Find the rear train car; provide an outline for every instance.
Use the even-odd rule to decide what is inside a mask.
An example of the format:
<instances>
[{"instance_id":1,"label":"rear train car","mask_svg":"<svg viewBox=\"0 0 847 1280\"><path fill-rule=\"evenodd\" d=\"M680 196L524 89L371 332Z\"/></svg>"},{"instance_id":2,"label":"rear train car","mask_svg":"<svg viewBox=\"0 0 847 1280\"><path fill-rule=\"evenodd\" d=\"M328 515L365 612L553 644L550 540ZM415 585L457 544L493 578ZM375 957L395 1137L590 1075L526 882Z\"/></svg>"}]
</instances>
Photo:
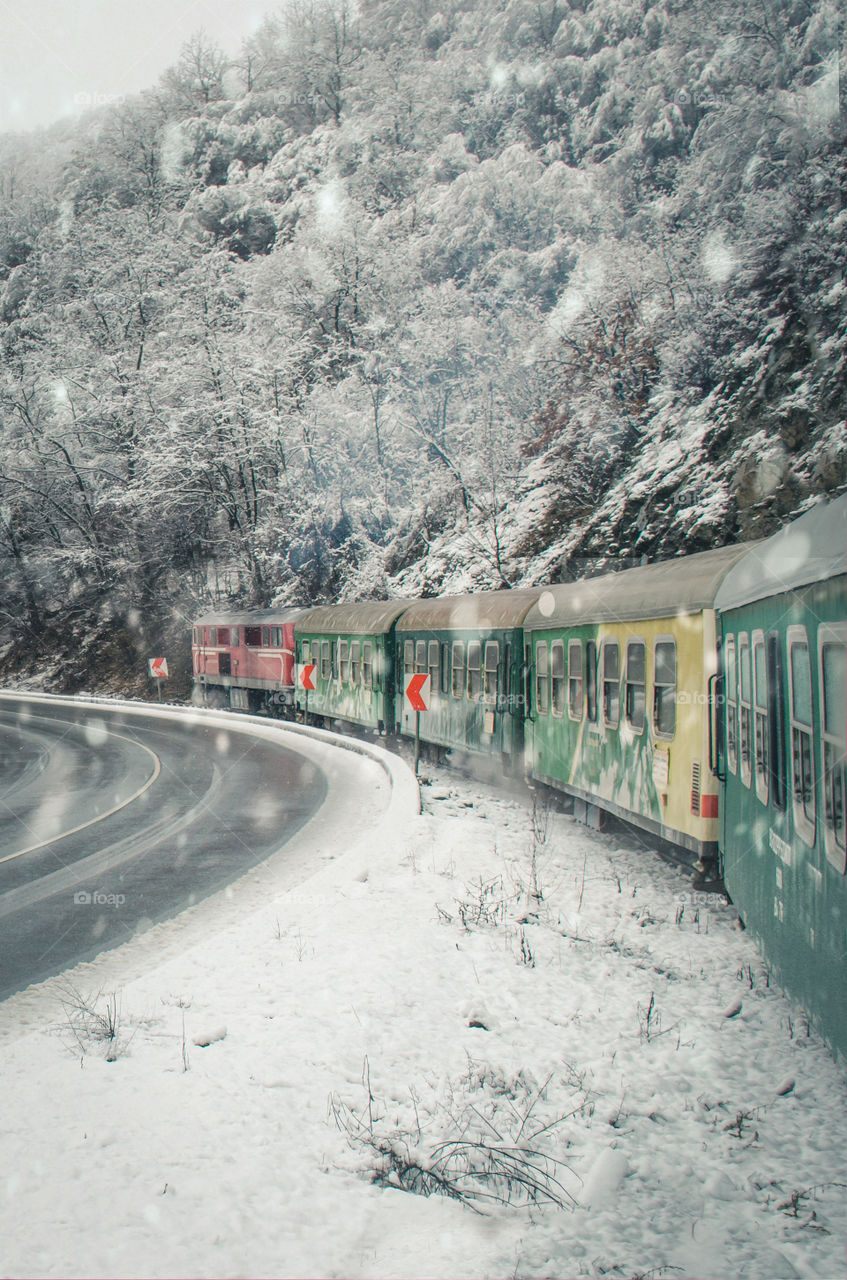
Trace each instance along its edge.
<instances>
[{"instance_id":1,"label":"rear train car","mask_svg":"<svg viewBox=\"0 0 847 1280\"><path fill-rule=\"evenodd\" d=\"M546 589L529 611L524 624L527 685L526 767L528 776L572 796L590 821L604 810L697 854L700 872L717 863L719 798L717 781L709 769L714 745L708 686L717 669L714 596L725 575L747 549L732 546Z\"/></svg>"},{"instance_id":2,"label":"rear train car","mask_svg":"<svg viewBox=\"0 0 847 1280\"><path fill-rule=\"evenodd\" d=\"M197 619L192 628L193 699L200 704L249 711L265 711L276 716L291 716L294 710L294 621L303 611L299 608L274 609L209 614Z\"/></svg>"},{"instance_id":3,"label":"rear train car","mask_svg":"<svg viewBox=\"0 0 847 1280\"><path fill-rule=\"evenodd\" d=\"M843 1056L847 1050L847 849L845 838L845 750L847 722L847 497L816 507L749 552L727 576L716 597L720 620L722 700L722 747L718 764L725 794L719 839L725 884L743 921L757 935L781 985L801 1001L832 1048Z\"/></svg>"}]
</instances>

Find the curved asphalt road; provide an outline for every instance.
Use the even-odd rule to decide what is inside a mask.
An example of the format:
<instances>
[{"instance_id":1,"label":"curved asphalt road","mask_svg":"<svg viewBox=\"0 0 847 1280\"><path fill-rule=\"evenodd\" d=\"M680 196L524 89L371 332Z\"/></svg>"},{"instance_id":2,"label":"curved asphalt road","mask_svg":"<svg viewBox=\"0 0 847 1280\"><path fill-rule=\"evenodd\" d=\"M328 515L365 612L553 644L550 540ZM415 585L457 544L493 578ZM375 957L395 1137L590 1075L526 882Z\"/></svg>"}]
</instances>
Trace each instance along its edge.
<instances>
[{"instance_id":1,"label":"curved asphalt road","mask_svg":"<svg viewBox=\"0 0 847 1280\"><path fill-rule=\"evenodd\" d=\"M3 696L0 700L0 999L120 943L215 892L276 851L322 806L328 782L319 768L284 745L201 721L148 717L100 707L66 706Z\"/></svg>"}]
</instances>

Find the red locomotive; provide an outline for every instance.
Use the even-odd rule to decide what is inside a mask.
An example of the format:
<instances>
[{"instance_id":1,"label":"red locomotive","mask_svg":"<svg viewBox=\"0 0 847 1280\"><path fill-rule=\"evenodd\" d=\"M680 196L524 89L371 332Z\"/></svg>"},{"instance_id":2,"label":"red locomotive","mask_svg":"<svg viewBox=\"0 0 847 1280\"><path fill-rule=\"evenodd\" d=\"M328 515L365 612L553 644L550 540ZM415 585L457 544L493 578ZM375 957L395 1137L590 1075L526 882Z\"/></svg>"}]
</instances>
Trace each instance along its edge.
<instances>
[{"instance_id":1,"label":"red locomotive","mask_svg":"<svg viewBox=\"0 0 847 1280\"><path fill-rule=\"evenodd\" d=\"M298 608L275 609L209 614L196 620L192 632L192 660L194 679L194 697L204 705L255 712L264 711L276 716L293 717L295 670L294 622L303 611Z\"/></svg>"}]
</instances>

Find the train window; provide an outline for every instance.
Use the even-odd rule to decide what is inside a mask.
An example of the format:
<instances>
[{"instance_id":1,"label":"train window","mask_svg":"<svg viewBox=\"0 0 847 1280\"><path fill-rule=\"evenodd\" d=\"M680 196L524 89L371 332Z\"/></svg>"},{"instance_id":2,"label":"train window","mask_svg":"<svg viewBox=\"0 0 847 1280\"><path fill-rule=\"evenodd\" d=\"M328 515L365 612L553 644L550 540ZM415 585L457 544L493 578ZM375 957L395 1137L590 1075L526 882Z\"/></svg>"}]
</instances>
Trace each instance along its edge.
<instances>
[{"instance_id":1,"label":"train window","mask_svg":"<svg viewBox=\"0 0 847 1280\"><path fill-rule=\"evenodd\" d=\"M430 677L431 692L438 692L440 685L440 669L441 647L438 641L430 641L428 645L428 669Z\"/></svg>"},{"instance_id":2,"label":"train window","mask_svg":"<svg viewBox=\"0 0 847 1280\"><path fill-rule=\"evenodd\" d=\"M210 646L217 646L217 627L211 627L208 632L209 638L208 642Z\"/></svg>"},{"instance_id":3,"label":"train window","mask_svg":"<svg viewBox=\"0 0 847 1280\"><path fill-rule=\"evenodd\" d=\"M482 688L481 663L481 643L477 641L468 642L467 655L467 667L468 697L473 700L479 700Z\"/></svg>"},{"instance_id":4,"label":"train window","mask_svg":"<svg viewBox=\"0 0 847 1280\"><path fill-rule=\"evenodd\" d=\"M344 683L349 683L350 673L349 641L345 640L339 642L339 672L340 680Z\"/></svg>"},{"instance_id":5,"label":"train window","mask_svg":"<svg viewBox=\"0 0 847 1280\"><path fill-rule=\"evenodd\" d=\"M311 644L308 640L301 643L301 662L305 665L311 663Z\"/></svg>"},{"instance_id":6,"label":"train window","mask_svg":"<svg viewBox=\"0 0 847 1280\"><path fill-rule=\"evenodd\" d=\"M449 691L450 659L450 652L449 643L443 642L441 646L441 665L440 688L441 693L446 695Z\"/></svg>"},{"instance_id":7,"label":"train window","mask_svg":"<svg viewBox=\"0 0 847 1280\"><path fill-rule=\"evenodd\" d=\"M454 642L452 652L452 693L454 697L459 698L463 697L464 693L465 667L465 642Z\"/></svg>"},{"instance_id":8,"label":"train window","mask_svg":"<svg viewBox=\"0 0 847 1280\"><path fill-rule=\"evenodd\" d=\"M597 647L595 641L589 640L586 644L586 716L588 721L596 723L598 718L597 705Z\"/></svg>"},{"instance_id":9,"label":"train window","mask_svg":"<svg viewBox=\"0 0 847 1280\"><path fill-rule=\"evenodd\" d=\"M677 663L676 646L674 639L656 640L654 653L653 692L653 725L656 736L664 738L671 738L675 735L676 723Z\"/></svg>"},{"instance_id":10,"label":"train window","mask_svg":"<svg viewBox=\"0 0 847 1280\"><path fill-rule=\"evenodd\" d=\"M374 683L373 676L373 649L372 642L364 641L362 648L362 683L365 688L372 688Z\"/></svg>"},{"instance_id":11,"label":"train window","mask_svg":"<svg viewBox=\"0 0 847 1280\"><path fill-rule=\"evenodd\" d=\"M751 666L749 638L746 633L740 633L738 638L739 716L739 759L741 779L745 786L750 786L752 778L752 754L751 733L752 699Z\"/></svg>"},{"instance_id":12,"label":"train window","mask_svg":"<svg viewBox=\"0 0 847 1280\"><path fill-rule=\"evenodd\" d=\"M724 652L726 715L726 742L727 766L734 775L737 771L738 721L737 690L736 641L734 636L727 636Z\"/></svg>"},{"instance_id":13,"label":"train window","mask_svg":"<svg viewBox=\"0 0 847 1280\"><path fill-rule=\"evenodd\" d=\"M499 643L495 641L488 641L485 646L484 699L488 702L496 703L498 694L500 651Z\"/></svg>"},{"instance_id":14,"label":"train window","mask_svg":"<svg viewBox=\"0 0 847 1280\"><path fill-rule=\"evenodd\" d=\"M627 723L637 732L641 732L644 728L646 716L646 647L643 641L628 639L626 653L625 714Z\"/></svg>"},{"instance_id":15,"label":"train window","mask_svg":"<svg viewBox=\"0 0 847 1280\"><path fill-rule=\"evenodd\" d=\"M606 641L603 646L603 717L606 724L611 727L615 727L619 724L620 708L620 669L619 646L617 642Z\"/></svg>"},{"instance_id":16,"label":"train window","mask_svg":"<svg viewBox=\"0 0 847 1280\"><path fill-rule=\"evenodd\" d=\"M359 684L360 670L360 642L356 641L352 641L350 645L350 680L353 685Z\"/></svg>"},{"instance_id":17,"label":"train window","mask_svg":"<svg viewBox=\"0 0 847 1280\"><path fill-rule=\"evenodd\" d=\"M821 627L819 631L824 784L824 819L825 849L828 860L843 874L847 869L847 841L845 837L845 813L847 809L847 628Z\"/></svg>"},{"instance_id":18,"label":"train window","mask_svg":"<svg viewBox=\"0 0 847 1280\"><path fill-rule=\"evenodd\" d=\"M511 712L512 672L512 646L511 642L507 642L505 649L503 687L503 695L507 702L507 709Z\"/></svg>"},{"instance_id":19,"label":"train window","mask_svg":"<svg viewBox=\"0 0 847 1280\"><path fill-rule=\"evenodd\" d=\"M550 697L549 684L549 651L546 643L538 643L536 647L536 706L538 714L543 715L548 714Z\"/></svg>"},{"instance_id":20,"label":"train window","mask_svg":"<svg viewBox=\"0 0 847 1280\"><path fill-rule=\"evenodd\" d=\"M418 674L426 674L428 665L427 652L427 642L423 640L418 640L415 646L415 672Z\"/></svg>"},{"instance_id":21,"label":"train window","mask_svg":"<svg viewBox=\"0 0 847 1280\"><path fill-rule=\"evenodd\" d=\"M264 627L262 631L262 643L263 647L270 647L271 643L271 633L269 627Z\"/></svg>"},{"instance_id":22,"label":"train window","mask_svg":"<svg viewBox=\"0 0 847 1280\"><path fill-rule=\"evenodd\" d=\"M570 639L568 649L568 706L570 719L581 720L583 713L583 690L584 686L583 653L582 641Z\"/></svg>"},{"instance_id":23,"label":"train window","mask_svg":"<svg viewBox=\"0 0 847 1280\"><path fill-rule=\"evenodd\" d=\"M773 806L784 811L786 807L785 763L785 689L782 654L779 633L773 632L767 636L768 712L770 729L768 750L770 799Z\"/></svg>"},{"instance_id":24,"label":"train window","mask_svg":"<svg viewBox=\"0 0 847 1280\"><path fill-rule=\"evenodd\" d=\"M245 626L244 631L244 642L247 647L261 647L262 641L262 628L259 626Z\"/></svg>"},{"instance_id":25,"label":"train window","mask_svg":"<svg viewBox=\"0 0 847 1280\"><path fill-rule=\"evenodd\" d=\"M321 642L321 679L325 681L329 680L331 676L331 667L330 642L326 640Z\"/></svg>"},{"instance_id":26,"label":"train window","mask_svg":"<svg viewBox=\"0 0 847 1280\"><path fill-rule=\"evenodd\" d=\"M221 646L228 646L230 642L230 632L228 628L217 628L217 644Z\"/></svg>"},{"instance_id":27,"label":"train window","mask_svg":"<svg viewBox=\"0 0 847 1280\"><path fill-rule=\"evenodd\" d=\"M282 648L282 629L278 627L273 627L271 630L270 646L274 648Z\"/></svg>"},{"instance_id":28,"label":"train window","mask_svg":"<svg viewBox=\"0 0 847 1280\"><path fill-rule=\"evenodd\" d=\"M752 635L753 658L754 757L756 794L765 805L768 801L769 759L768 696L768 686L766 652L763 632L757 631Z\"/></svg>"},{"instance_id":29,"label":"train window","mask_svg":"<svg viewBox=\"0 0 847 1280\"><path fill-rule=\"evenodd\" d=\"M553 714L560 717L564 715L565 701L565 678L564 645L562 641L554 641L551 645L551 706Z\"/></svg>"},{"instance_id":30,"label":"train window","mask_svg":"<svg viewBox=\"0 0 847 1280\"><path fill-rule=\"evenodd\" d=\"M788 632L791 738L793 807L795 828L807 843L813 844L816 815L815 781L813 747L813 719L810 651L804 627L789 627Z\"/></svg>"},{"instance_id":31,"label":"train window","mask_svg":"<svg viewBox=\"0 0 847 1280\"><path fill-rule=\"evenodd\" d=\"M414 643L410 638L404 641L404 656L403 660L404 670L404 674L408 679L414 672Z\"/></svg>"}]
</instances>

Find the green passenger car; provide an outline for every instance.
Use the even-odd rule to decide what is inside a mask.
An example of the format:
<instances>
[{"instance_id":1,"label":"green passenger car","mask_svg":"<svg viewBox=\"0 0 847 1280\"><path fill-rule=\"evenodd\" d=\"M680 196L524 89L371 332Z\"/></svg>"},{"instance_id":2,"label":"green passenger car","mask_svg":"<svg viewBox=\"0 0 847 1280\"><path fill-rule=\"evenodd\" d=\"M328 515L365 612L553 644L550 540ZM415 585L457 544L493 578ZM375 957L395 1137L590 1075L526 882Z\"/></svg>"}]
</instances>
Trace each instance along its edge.
<instances>
[{"instance_id":1,"label":"green passenger car","mask_svg":"<svg viewBox=\"0 0 847 1280\"><path fill-rule=\"evenodd\" d=\"M394 731L395 721L394 663L395 659L395 625L398 618L411 605L410 599L384 602L345 603L303 610L296 627L297 673L297 708L309 718L317 717L366 727L380 733ZM304 667L311 669L312 690L305 688L303 680Z\"/></svg>"},{"instance_id":2,"label":"green passenger car","mask_svg":"<svg viewBox=\"0 0 847 1280\"><path fill-rule=\"evenodd\" d=\"M426 743L520 763L523 745L522 624L527 611L542 592L538 587L420 600L408 608L397 623L398 724L403 735L415 735L415 713L402 693L415 673L430 676L429 709L420 713L420 739Z\"/></svg>"},{"instance_id":3,"label":"green passenger car","mask_svg":"<svg viewBox=\"0 0 847 1280\"><path fill-rule=\"evenodd\" d=\"M719 794L716 779L710 774L711 726L708 687L717 665L714 597L722 579L747 548L729 547L667 561L546 589L525 620L525 665L528 672L527 775L565 792L589 807L587 815L606 810L696 853L703 863L717 860Z\"/></svg>"},{"instance_id":4,"label":"green passenger car","mask_svg":"<svg viewBox=\"0 0 847 1280\"><path fill-rule=\"evenodd\" d=\"M845 744L847 732L847 496L816 507L755 548L729 573L718 595L724 716L719 767L726 791L719 839L726 886L743 921L756 934L782 986L800 1000L833 1049L847 1054L847 846L845 842Z\"/></svg>"}]
</instances>

